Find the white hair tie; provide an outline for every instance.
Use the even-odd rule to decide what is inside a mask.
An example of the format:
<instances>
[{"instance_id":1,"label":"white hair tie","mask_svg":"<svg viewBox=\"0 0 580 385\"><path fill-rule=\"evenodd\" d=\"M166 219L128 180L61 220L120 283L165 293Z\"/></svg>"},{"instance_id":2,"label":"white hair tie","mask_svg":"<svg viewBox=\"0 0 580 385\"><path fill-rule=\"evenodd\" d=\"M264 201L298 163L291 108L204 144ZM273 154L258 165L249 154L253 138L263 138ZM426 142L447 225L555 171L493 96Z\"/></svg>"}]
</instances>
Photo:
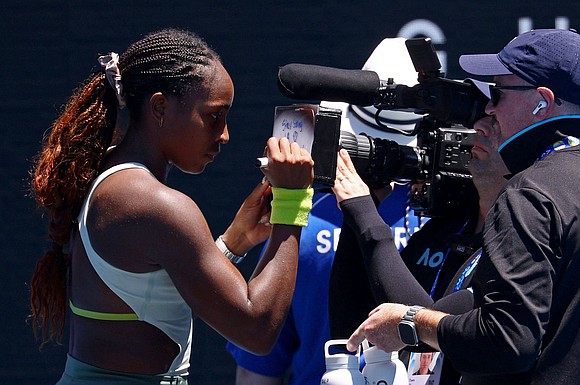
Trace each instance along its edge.
<instances>
[{"instance_id":1,"label":"white hair tie","mask_svg":"<svg viewBox=\"0 0 580 385\"><path fill-rule=\"evenodd\" d=\"M119 60L119 56L116 52L112 52L107 55L99 56L98 60L101 66L105 68L105 71L107 79L115 91L118 101L119 108L123 108L127 105L123 96L123 87L121 81L121 76L120 71L118 66Z\"/></svg>"}]
</instances>

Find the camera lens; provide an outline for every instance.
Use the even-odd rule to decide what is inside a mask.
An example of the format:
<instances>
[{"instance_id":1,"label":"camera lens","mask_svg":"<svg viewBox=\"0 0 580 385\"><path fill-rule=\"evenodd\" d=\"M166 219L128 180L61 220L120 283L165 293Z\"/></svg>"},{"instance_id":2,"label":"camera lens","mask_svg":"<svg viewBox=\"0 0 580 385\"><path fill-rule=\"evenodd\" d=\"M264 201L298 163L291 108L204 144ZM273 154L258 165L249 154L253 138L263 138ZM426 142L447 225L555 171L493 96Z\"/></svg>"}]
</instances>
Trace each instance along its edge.
<instances>
[{"instance_id":1,"label":"camera lens","mask_svg":"<svg viewBox=\"0 0 580 385\"><path fill-rule=\"evenodd\" d=\"M372 188L379 188L385 186L394 180L411 180L417 178L419 174L421 159L415 148L400 145L395 141L371 137L365 134L356 135L347 131L341 131L340 145L348 151L356 170L364 181Z\"/></svg>"}]
</instances>

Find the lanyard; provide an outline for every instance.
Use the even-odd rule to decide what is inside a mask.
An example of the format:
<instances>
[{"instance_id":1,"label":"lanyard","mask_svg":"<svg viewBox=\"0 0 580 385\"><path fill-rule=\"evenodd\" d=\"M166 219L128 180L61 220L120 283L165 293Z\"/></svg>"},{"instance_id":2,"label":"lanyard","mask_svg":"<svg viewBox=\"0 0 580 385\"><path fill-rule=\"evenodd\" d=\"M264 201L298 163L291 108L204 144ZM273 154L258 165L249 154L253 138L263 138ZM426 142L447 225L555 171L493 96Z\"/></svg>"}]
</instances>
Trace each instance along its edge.
<instances>
[{"instance_id":1,"label":"lanyard","mask_svg":"<svg viewBox=\"0 0 580 385\"><path fill-rule=\"evenodd\" d=\"M445 262L448 256L451 251L451 247L448 247L441 263L431 289L430 293L430 297L433 298L435 293L439 278ZM469 220L468 219L458 231L455 235L461 235L462 233L465 229L469 222Z\"/></svg>"},{"instance_id":2,"label":"lanyard","mask_svg":"<svg viewBox=\"0 0 580 385\"><path fill-rule=\"evenodd\" d=\"M478 251L476 256L464 270L458 280L454 288L454 292L460 290L463 283L466 277L468 277L474 270L476 268L482 254L482 249L481 247Z\"/></svg>"},{"instance_id":3,"label":"lanyard","mask_svg":"<svg viewBox=\"0 0 580 385\"><path fill-rule=\"evenodd\" d=\"M580 140L577 138L572 136L568 136L552 144L539 156L537 160L541 160L551 153L564 149L580 145Z\"/></svg>"},{"instance_id":4,"label":"lanyard","mask_svg":"<svg viewBox=\"0 0 580 385\"><path fill-rule=\"evenodd\" d=\"M482 247L477 252L475 256L469 264L464 270L460 276L454 288L453 292L460 290L463 283L466 278L474 271L478 264L482 253ZM430 294L431 298L433 298L437 284L438 279L441 271L440 267L434 283L431 290ZM447 253L451 250L449 248L445 257L447 257ZM445 262L443 260L442 264Z\"/></svg>"}]
</instances>

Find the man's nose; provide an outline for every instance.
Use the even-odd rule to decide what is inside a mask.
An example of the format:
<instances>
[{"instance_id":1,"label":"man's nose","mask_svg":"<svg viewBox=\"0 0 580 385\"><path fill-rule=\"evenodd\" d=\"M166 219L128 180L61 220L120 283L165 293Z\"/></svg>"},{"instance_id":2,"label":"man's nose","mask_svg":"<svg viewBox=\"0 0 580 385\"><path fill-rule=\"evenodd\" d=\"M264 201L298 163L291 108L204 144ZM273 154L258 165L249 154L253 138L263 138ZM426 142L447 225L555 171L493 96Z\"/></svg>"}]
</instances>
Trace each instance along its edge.
<instances>
[{"instance_id":1,"label":"man's nose","mask_svg":"<svg viewBox=\"0 0 580 385\"><path fill-rule=\"evenodd\" d=\"M494 115L495 107L492 103L491 98L486 105L485 109L485 113L488 115Z\"/></svg>"}]
</instances>

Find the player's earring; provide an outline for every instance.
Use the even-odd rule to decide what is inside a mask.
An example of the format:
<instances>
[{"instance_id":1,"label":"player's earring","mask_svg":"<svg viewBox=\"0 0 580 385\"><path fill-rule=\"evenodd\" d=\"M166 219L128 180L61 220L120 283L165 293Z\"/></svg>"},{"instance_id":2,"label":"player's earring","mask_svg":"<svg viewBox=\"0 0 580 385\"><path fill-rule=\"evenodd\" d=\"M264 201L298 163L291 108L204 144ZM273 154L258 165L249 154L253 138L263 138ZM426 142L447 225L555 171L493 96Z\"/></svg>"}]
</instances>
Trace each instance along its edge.
<instances>
[{"instance_id":1,"label":"player's earring","mask_svg":"<svg viewBox=\"0 0 580 385\"><path fill-rule=\"evenodd\" d=\"M161 116L159 122L159 128L162 128L163 126L163 116Z\"/></svg>"}]
</instances>

